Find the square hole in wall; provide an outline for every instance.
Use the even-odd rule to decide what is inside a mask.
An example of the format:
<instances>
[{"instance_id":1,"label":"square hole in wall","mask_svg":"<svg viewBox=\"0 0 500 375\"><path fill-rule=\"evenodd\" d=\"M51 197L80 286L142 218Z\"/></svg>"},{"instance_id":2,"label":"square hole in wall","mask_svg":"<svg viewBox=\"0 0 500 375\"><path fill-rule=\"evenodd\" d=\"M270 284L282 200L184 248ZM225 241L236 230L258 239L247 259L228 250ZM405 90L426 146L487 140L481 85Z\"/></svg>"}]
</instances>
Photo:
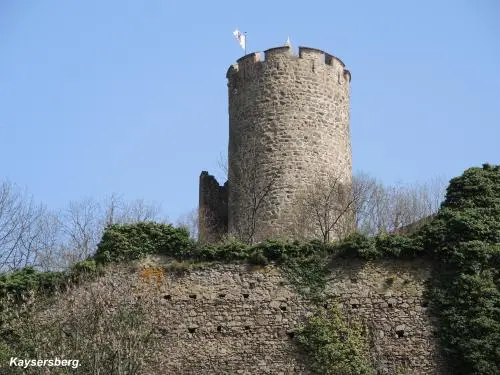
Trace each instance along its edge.
<instances>
[{"instance_id":1,"label":"square hole in wall","mask_svg":"<svg viewBox=\"0 0 500 375\"><path fill-rule=\"evenodd\" d=\"M190 293L189 298L194 299L198 298L197 297L197 295L195 294L191 294Z\"/></svg>"},{"instance_id":2,"label":"square hole in wall","mask_svg":"<svg viewBox=\"0 0 500 375\"><path fill-rule=\"evenodd\" d=\"M246 300L247 299L249 298L249 294L248 293L244 293L243 296Z\"/></svg>"},{"instance_id":3,"label":"square hole in wall","mask_svg":"<svg viewBox=\"0 0 500 375\"><path fill-rule=\"evenodd\" d=\"M170 295L165 295L162 297L166 300L171 300L172 298L172 296Z\"/></svg>"}]
</instances>

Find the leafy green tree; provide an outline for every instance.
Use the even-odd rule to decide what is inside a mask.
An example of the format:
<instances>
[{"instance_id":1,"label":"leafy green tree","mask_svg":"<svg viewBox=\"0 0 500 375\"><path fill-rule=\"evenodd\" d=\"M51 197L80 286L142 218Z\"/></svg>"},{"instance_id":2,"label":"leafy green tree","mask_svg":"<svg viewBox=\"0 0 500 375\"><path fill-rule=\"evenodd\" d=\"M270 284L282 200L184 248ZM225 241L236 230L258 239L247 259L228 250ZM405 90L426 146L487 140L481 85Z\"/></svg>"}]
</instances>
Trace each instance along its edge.
<instances>
[{"instance_id":1,"label":"leafy green tree","mask_svg":"<svg viewBox=\"0 0 500 375\"><path fill-rule=\"evenodd\" d=\"M436 256L436 265L435 274L430 283L428 293L431 310L439 319L439 331L445 356L449 360L454 374L500 374L500 192L500 166L493 166L486 164L481 168L471 168L465 171L462 176L452 179L448 188L446 198L434 221L422 229L421 236L424 246Z\"/></svg>"}]
</instances>

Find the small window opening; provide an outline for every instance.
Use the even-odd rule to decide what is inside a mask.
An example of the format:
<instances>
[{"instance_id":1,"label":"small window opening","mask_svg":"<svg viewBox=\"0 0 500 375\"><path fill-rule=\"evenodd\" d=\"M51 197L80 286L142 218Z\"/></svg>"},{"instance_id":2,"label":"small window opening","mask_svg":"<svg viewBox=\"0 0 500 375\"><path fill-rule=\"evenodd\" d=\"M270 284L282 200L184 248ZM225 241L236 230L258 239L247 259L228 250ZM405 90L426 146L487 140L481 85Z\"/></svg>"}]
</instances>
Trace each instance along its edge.
<instances>
[{"instance_id":1,"label":"small window opening","mask_svg":"<svg viewBox=\"0 0 500 375\"><path fill-rule=\"evenodd\" d=\"M404 330L397 330L396 333L398 337L399 338L404 337Z\"/></svg>"},{"instance_id":2,"label":"small window opening","mask_svg":"<svg viewBox=\"0 0 500 375\"><path fill-rule=\"evenodd\" d=\"M192 299L196 299L197 297L197 295L196 294L192 294L188 296Z\"/></svg>"},{"instance_id":3,"label":"small window opening","mask_svg":"<svg viewBox=\"0 0 500 375\"><path fill-rule=\"evenodd\" d=\"M250 330L250 326L248 325L247 324L244 328L246 329L244 330Z\"/></svg>"},{"instance_id":4,"label":"small window opening","mask_svg":"<svg viewBox=\"0 0 500 375\"><path fill-rule=\"evenodd\" d=\"M280 309L282 311L287 311L287 307L285 306L281 306Z\"/></svg>"},{"instance_id":5,"label":"small window opening","mask_svg":"<svg viewBox=\"0 0 500 375\"><path fill-rule=\"evenodd\" d=\"M220 332L222 331L222 326L217 326L217 331Z\"/></svg>"},{"instance_id":6,"label":"small window opening","mask_svg":"<svg viewBox=\"0 0 500 375\"><path fill-rule=\"evenodd\" d=\"M164 298L166 300L171 300L172 296L171 298L171 295L164 295L163 299Z\"/></svg>"},{"instance_id":7,"label":"small window opening","mask_svg":"<svg viewBox=\"0 0 500 375\"><path fill-rule=\"evenodd\" d=\"M292 339L294 338L295 334L295 332L293 331L288 331L287 334L288 337Z\"/></svg>"},{"instance_id":8,"label":"small window opening","mask_svg":"<svg viewBox=\"0 0 500 375\"><path fill-rule=\"evenodd\" d=\"M226 294L222 293L219 293L218 296L220 298L225 298Z\"/></svg>"},{"instance_id":9,"label":"small window opening","mask_svg":"<svg viewBox=\"0 0 500 375\"><path fill-rule=\"evenodd\" d=\"M190 328L188 328L188 332L191 333L195 333L196 329L197 328L192 327Z\"/></svg>"},{"instance_id":10,"label":"small window opening","mask_svg":"<svg viewBox=\"0 0 500 375\"><path fill-rule=\"evenodd\" d=\"M249 294L248 293L244 293L243 296L245 299L249 298Z\"/></svg>"},{"instance_id":11,"label":"small window opening","mask_svg":"<svg viewBox=\"0 0 500 375\"><path fill-rule=\"evenodd\" d=\"M354 309L358 309L360 305L358 304L353 304L350 306Z\"/></svg>"}]
</instances>

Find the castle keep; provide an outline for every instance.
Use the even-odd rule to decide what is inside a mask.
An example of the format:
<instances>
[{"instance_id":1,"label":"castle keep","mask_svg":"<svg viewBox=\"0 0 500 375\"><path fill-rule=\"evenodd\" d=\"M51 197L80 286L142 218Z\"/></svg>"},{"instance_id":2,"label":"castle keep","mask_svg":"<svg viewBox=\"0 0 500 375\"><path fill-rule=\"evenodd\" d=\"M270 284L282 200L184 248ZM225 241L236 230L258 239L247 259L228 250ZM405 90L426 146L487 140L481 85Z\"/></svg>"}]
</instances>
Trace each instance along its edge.
<instances>
[{"instance_id":1,"label":"castle keep","mask_svg":"<svg viewBox=\"0 0 500 375\"><path fill-rule=\"evenodd\" d=\"M227 72L229 105L228 181L223 187L205 171L200 175L199 232L201 240L211 241L228 232L244 239L250 238L254 241L285 235L293 224L292 214L300 194L311 186L320 178L336 175L345 184L351 181L352 170L349 119L350 74L341 60L318 49L300 47L298 56L293 55L291 47L270 48L263 53L251 53L239 59Z\"/></svg>"}]
</instances>

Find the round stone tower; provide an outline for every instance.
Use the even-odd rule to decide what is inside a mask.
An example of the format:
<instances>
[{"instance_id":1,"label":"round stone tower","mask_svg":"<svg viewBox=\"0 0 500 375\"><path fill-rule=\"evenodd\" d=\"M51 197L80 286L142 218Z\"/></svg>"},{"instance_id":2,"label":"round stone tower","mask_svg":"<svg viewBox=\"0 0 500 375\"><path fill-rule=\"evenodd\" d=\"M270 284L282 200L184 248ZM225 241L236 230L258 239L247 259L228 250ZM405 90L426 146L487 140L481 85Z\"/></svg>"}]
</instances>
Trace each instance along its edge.
<instances>
[{"instance_id":1,"label":"round stone tower","mask_svg":"<svg viewBox=\"0 0 500 375\"><path fill-rule=\"evenodd\" d=\"M293 224L292 214L300 194L320 178L335 175L344 183L350 183L352 174L349 116L350 74L341 60L318 49L299 47L299 56L293 55L290 46L267 49L264 54L252 53L241 58L227 71L229 101L228 210L228 231L256 242L268 237L286 236L289 229Z\"/></svg>"}]
</instances>

